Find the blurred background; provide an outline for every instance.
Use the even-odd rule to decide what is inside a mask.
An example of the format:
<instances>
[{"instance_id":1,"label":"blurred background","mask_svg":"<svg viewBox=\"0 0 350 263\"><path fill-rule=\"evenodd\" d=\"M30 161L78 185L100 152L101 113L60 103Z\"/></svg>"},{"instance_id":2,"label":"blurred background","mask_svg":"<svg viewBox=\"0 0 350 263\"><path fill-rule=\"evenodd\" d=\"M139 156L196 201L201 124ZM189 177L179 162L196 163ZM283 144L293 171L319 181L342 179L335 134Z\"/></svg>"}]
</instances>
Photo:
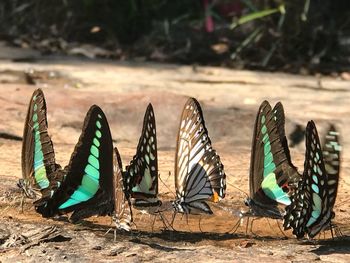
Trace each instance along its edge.
<instances>
[{"instance_id":1,"label":"blurred background","mask_svg":"<svg viewBox=\"0 0 350 263\"><path fill-rule=\"evenodd\" d=\"M124 60L169 62L174 63L222 66L228 67L308 74L320 73L347 76L341 73L349 71L350 59L350 3L346 0L228 0L75 0L1 0L0 5L0 39L11 45L35 49L42 55L76 55L91 58L97 57Z\"/></svg>"}]
</instances>

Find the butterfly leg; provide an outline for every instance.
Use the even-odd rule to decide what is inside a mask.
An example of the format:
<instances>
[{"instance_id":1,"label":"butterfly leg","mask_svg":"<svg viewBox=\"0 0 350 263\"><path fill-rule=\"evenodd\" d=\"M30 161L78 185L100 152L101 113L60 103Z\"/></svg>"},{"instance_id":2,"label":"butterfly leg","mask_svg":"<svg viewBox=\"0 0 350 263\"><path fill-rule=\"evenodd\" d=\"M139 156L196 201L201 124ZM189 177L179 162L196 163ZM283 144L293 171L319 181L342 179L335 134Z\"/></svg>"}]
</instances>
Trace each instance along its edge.
<instances>
[{"instance_id":1,"label":"butterfly leg","mask_svg":"<svg viewBox=\"0 0 350 263\"><path fill-rule=\"evenodd\" d=\"M276 220L277 225L280 231L286 239L287 237L284 232L281 228L279 224L279 222L280 221Z\"/></svg>"},{"instance_id":2,"label":"butterfly leg","mask_svg":"<svg viewBox=\"0 0 350 263\"><path fill-rule=\"evenodd\" d=\"M21 213L24 213L24 202L25 196L23 192L22 193L22 197L21 198L20 205Z\"/></svg>"},{"instance_id":3,"label":"butterfly leg","mask_svg":"<svg viewBox=\"0 0 350 263\"><path fill-rule=\"evenodd\" d=\"M200 216L199 223L199 229L201 233L204 233L201 228L201 223L200 225L202 218L201 214Z\"/></svg>"},{"instance_id":4,"label":"butterfly leg","mask_svg":"<svg viewBox=\"0 0 350 263\"><path fill-rule=\"evenodd\" d=\"M232 232L233 233L235 233L240 225L241 221L241 220L240 218L228 232L227 231L228 234Z\"/></svg>"},{"instance_id":5,"label":"butterfly leg","mask_svg":"<svg viewBox=\"0 0 350 263\"><path fill-rule=\"evenodd\" d=\"M154 231L154 226L156 219L156 215L153 215L152 229L151 227L152 231L153 233Z\"/></svg>"},{"instance_id":6,"label":"butterfly leg","mask_svg":"<svg viewBox=\"0 0 350 263\"><path fill-rule=\"evenodd\" d=\"M176 231L173 226L177 212L176 214L176 211L174 211L172 218L171 224L170 225L173 230Z\"/></svg>"},{"instance_id":7,"label":"butterfly leg","mask_svg":"<svg viewBox=\"0 0 350 263\"><path fill-rule=\"evenodd\" d=\"M248 217L247 220L245 232L246 236L248 233L248 228L250 217Z\"/></svg>"},{"instance_id":8,"label":"butterfly leg","mask_svg":"<svg viewBox=\"0 0 350 263\"><path fill-rule=\"evenodd\" d=\"M253 225L255 220L260 219L258 218L253 218L251 221L250 228L250 232L253 236L257 236L253 231Z\"/></svg>"},{"instance_id":9,"label":"butterfly leg","mask_svg":"<svg viewBox=\"0 0 350 263\"><path fill-rule=\"evenodd\" d=\"M165 226L165 230L168 229L168 225L169 223L165 217L163 216L162 212L158 212L159 214L160 219L162 220L163 226L164 228Z\"/></svg>"},{"instance_id":10,"label":"butterfly leg","mask_svg":"<svg viewBox=\"0 0 350 263\"><path fill-rule=\"evenodd\" d=\"M190 228L189 222L188 219L188 214L187 213L183 214L185 215L186 221L187 226L190 232L192 232Z\"/></svg>"},{"instance_id":11,"label":"butterfly leg","mask_svg":"<svg viewBox=\"0 0 350 263\"><path fill-rule=\"evenodd\" d=\"M336 226L335 231L337 237L342 237L343 235L341 229L341 228Z\"/></svg>"}]
</instances>

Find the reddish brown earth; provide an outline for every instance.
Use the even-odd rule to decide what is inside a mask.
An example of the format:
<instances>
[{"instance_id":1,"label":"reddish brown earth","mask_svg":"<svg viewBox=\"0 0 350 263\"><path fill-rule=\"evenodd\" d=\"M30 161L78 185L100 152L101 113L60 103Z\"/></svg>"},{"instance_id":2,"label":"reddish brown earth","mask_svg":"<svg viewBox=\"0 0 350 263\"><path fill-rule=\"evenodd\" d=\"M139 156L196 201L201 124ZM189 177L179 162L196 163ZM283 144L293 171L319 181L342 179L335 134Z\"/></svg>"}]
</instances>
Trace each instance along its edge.
<instances>
[{"instance_id":1,"label":"reddish brown earth","mask_svg":"<svg viewBox=\"0 0 350 263\"><path fill-rule=\"evenodd\" d=\"M350 228L350 199L348 195L350 190L349 167L350 163L349 138L350 90L349 83L331 78L321 78L231 70L205 67L193 68L173 65L97 62L66 60L44 61L30 64L0 61L0 133L22 136L23 124L29 99L34 89L40 86L44 90L48 107L49 131L55 146L57 161L63 165L67 163L80 134L85 113L92 104L99 104L107 115L115 143L122 155L124 165L128 163L134 154L141 128L144 111L148 103L152 102L156 114L159 157L159 172L164 183L160 185L161 199L168 200L174 198L174 180L173 175L176 134L182 107L188 96L193 96L199 99L203 107L204 115L212 141L224 164L228 182L227 195L220 206L213 206L215 216L191 216L187 219L177 216L174 227L178 232L162 230L162 223L158 219L152 231L153 218L136 212L134 231L129 234L117 233L116 241L113 240L113 231L106 233L111 226L111 218L93 217L77 225L70 224L65 219L43 219L34 210L29 200L26 204L22 214L19 209L20 193L15 184L21 176L20 160L21 142L0 138L0 262L39 262L43 261L64 262L79 262L84 260L98 262L180 261L185 262L251 262L255 261L266 262L308 262L316 260L327 262L350 262ZM334 222L338 224L344 236L340 239L331 240L328 232L317 241L295 240L288 231L282 234L274 220L261 219L254 222L253 233L245 231L246 219L235 233L228 233L239 219L236 213L245 208L243 202L246 195L237 189L248 192L248 178L252 129L258 107L263 99L267 99L272 103L283 101L286 113L286 128L288 135L298 123L305 126L309 119L314 119L322 135L329 122L335 122L342 135L343 149L340 186L335 209L336 215ZM291 149L293 162L303 171L304 146L304 142ZM36 70L36 77L30 79L36 85L29 85L24 72L30 69ZM170 220L172 214L167 212L166 217ZM43 235L46 231L51 231L49 235Z\"/></svg>"}]
</instances>

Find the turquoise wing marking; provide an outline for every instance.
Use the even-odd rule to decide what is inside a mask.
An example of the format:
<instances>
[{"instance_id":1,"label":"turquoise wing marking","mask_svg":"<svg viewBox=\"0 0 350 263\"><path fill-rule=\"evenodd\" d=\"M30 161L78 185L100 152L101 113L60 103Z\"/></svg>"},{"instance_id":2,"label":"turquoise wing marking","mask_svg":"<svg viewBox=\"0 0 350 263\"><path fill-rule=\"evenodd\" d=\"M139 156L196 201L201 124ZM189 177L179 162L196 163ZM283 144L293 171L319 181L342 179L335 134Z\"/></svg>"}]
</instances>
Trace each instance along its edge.
<instances>
[{"instance_id":1,"label":"turquoise wing marking","mask_svg":"<svg viewBox=\"0 0 350 263\"><path fill-rule=\"evenodd\" d=\"M262 189L267 196L273 200L275 200L280 203L287 205L291 204L291 201L288 195L278 186L275 173L271 173L265 177L261 185Z\"/></svg>"},{"instance_id":2,"label":"turquoise wing marking","mask_svg":"<svg viewBox=\"0 0 350 263\"><path fill-rule=\"evenodd\" d=\"M314 159L315 164L314 164L312 170L311 168L312 176L311 176L313 183L311 184L311 188L313 192L312 195L313 204L312 207L312 211L311 216L306 225L307 227L311 226L314 222L316 222L319 217L321 213L322 207L322 201L319 195L320 191L318 185L319 181L317 175L318 172L319 174L320 169L318 165L316 164L319 162L320 158L319 154L316 152Z\"/></svg>"},{"instance_id":3,"label":"turquoise wing marking","mask_svg":"<svg viewBox=\"0 0 350 263\"><path fill-rule=\"evenodd\" d=\"M88 163L85 167L84 171L85 173L82 178L81 184L74 192L67 201L60 205L58 209L63 209L80 203L86 201L90 199L95 195L99 188L99 181L100 175L99 168L100 170L99 155L100 157L99 150L100 142L99 140L102 136L100 129L101 129L101 122L97 120L96 125L97 129L95 133L95 137L92 142L90 149L90 154L88 158ZM99 118L103 118L99 115L98 116Z\"/></svg>"},{"instance_id":4,"label":"turquoise wing marking","mask_svg":"<svg viewBox=\"0 0 350 263\"><path fill-rule=\"evenodd\" d=\"M274 162L273 155L271 151L271 145L268 133L267 125L266 127L265 123L266 119L264 115L261 118L261 125L262 123L261 131L263 135L264 151L264 165L263 176L264 178L261 185L263 192L271 199L283 204L288 205L292 203L289 197L281 188L277 183L276 178L275 169L276 171L276 166Z\"/></svg>"},{"instance_id":5,"label":"turquoise wing marking","mask_svg":"<svg viewBox=\"0 0 350 263\"><path fill-rule=\"evenodd\" d=\"M44 189L49 187L50 183L47 177L47 174L46 169L44 163L44 158L41 144L39 127L37 111L37 104L34 104L33 108L34 112L32 119L33 123L34 143L34 177L37 184L39 185L40 189ZM36 100L36 96L34 96L33 99L34 103Z\"/></svg>"}]
</instances>

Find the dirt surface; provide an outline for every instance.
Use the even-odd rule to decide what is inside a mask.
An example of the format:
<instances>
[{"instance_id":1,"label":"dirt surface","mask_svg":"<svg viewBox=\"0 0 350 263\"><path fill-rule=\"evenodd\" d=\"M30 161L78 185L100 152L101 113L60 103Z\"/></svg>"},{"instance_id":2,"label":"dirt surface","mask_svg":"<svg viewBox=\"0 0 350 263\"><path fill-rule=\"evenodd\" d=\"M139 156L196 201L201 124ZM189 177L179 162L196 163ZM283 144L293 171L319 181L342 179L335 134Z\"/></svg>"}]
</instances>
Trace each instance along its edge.
<instances>
[{"instance_id":1,"label":"dirt surface","mask_svg":"<svg viewBox=\"0 0 350 263\"><path fill-rule=\"evenodd\" d=\"M350 215L350 201L348 195L350 188L350 180L347 175L350 169L349 138L350 91L349 82L328 78L303 77L290 75L228 70L208 67L188 67L172 65L99 62L54 59L29 64L0 61L0 136L13 139L0 139L0 262L39 262L43 261L64 262L137 262L141 261L222 262L275 262L280 259L286 262L308 262L316 260L327 262L350 262ZM160 195L163 200L174 199L174 180L173 175L176 135L182 108L188 96L194 96L201 102L210 137L224 164L228 182L227 196L219 206L212 206L215 216L191 216L187 219L177 216L174 227L178 232L168 230L164 231L162 222L157 219L152 231L153 218L135 211L135 225L132 234L117 233L115 242L113 231L106 233L112 226L110 217L92 217L77 225L70 224L64 217L53 219L43 219L34 210L29 200L26 204L22 214L19 209L20 193L15 184L21 176L20 159L21 143L16 136L21 136L28 102L33 90L40 86L45 92L48 109L49 131L54 143L57 160L63 165L67 164L81 131L81 126L86 112L92 104L98 104L106 113L115 143L121 153L124 166L128 163L134 154L141 130L144 111L149 101L153 104L157 122L159 172L164 183L160 183ZM328 232L317 241L297 240L288 232L282 234L277 225L282 223L273 220L261 219L254 222L253 233L245 231L246 219L234 234L229 232L238 220L237 213L244 208L243 200L247 191L252 130L256 112L263 99L268 99L272 104L282 100L286 113L286 132L290 134L298 123L305 126L308 120L313 119L322 135L330 122L334 122L341 132L343 148L340 186L335 208L336 216L335 221L345 236L332 240ZM290 150L294 163L303 171L304 146L304 141ZM169 213L166 216L169 220L173 214Z\"/></svg>"}]
</instances>

